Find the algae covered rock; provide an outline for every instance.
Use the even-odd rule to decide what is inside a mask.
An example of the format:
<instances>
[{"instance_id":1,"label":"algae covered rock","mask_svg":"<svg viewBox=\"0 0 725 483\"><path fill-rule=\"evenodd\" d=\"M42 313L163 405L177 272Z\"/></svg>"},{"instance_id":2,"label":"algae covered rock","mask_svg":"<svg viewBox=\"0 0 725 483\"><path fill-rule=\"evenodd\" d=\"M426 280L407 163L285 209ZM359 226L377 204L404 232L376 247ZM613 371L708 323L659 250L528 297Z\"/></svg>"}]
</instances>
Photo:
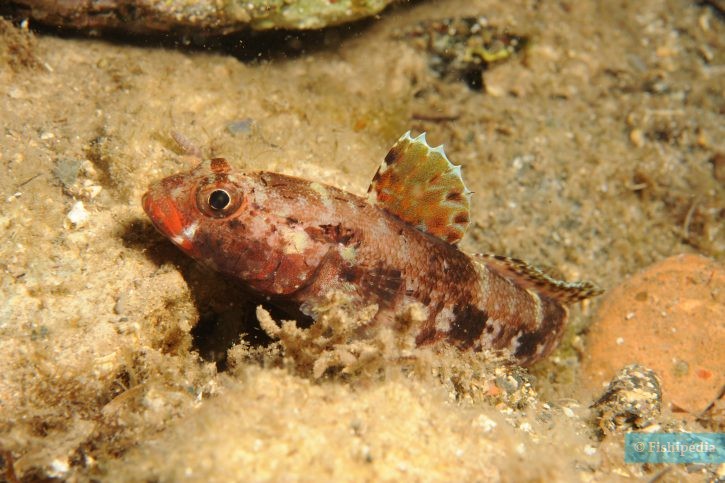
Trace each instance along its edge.
<instances>
[{"instance_id":1,"label":"algae covered rock","mask_svg":"<svg viewBox=\"0 0 725 483\"><path fill-rule=\"evenodd\" d=\"M91 0L17 0L15 4L15 16L26 17L46 25L86 30L95 29L106 29L146 34L174 32L192 33L203 37L228 34L249 29L254 30L285 29L302 30L317 29L347 23L377 14L394 0L340 0L336 1L320 0L106 0L102 2Z\"/></svg>"},{"instance_id":2,"label":"algae covered rock","mask_svg":"<svg viewBox=\"0 0 725 483\"><path fill-rule=\"evenodd\" d=\"M661 415L662 392L659 378L654 371L638 364L632 364L625 367L612 379L603 393L592 406L594 411L594 418L600 434L602 436L619 432L627 432L644 428L651 424Z\"/></svg>"}]
</instances>

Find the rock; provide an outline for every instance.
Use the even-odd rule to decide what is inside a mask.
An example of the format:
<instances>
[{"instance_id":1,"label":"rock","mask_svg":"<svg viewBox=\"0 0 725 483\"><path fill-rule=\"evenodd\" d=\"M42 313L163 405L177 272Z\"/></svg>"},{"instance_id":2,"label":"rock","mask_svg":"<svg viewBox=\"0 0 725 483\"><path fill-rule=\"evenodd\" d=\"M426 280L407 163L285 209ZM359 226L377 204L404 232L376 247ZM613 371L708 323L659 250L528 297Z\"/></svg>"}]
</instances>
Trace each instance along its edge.
<instances>
[{"instance_id":1,"label":"rock","mask_svg":"<svg viewBox=\"0 0 725 483\"><path fill-rule=\"evenodd\" d=\"M601 436L641 429L653 424L661 412L661 402L662 396L659 379L654 371L637 364L632 364L624 368L612 379L604 392L592 406L595 424Z\"/></svg>"},{"instance_id":2,"label":"rock","mask_svg":"<svg viewBox=\"0 0 725 483\"><path fill-rule=\"evenodd\" d=\"M340 0L336 1L316 0L284 1L280 0L107 0L100 2L89 0L19 0L14 3L15 14L20 18L28 18L45 25L85 30L104 29L144 34L175 33L185 33L203 37L218 36L249 29L254 30L285 29L309 30L347 23L377 14L394 0Z\"/></svg>"},{"instance_id":3,"label":"rock","mask_svg":"<svg viewBox=\"0 0 725 483\"><path fill-rule=\"evenodd\" d=\"M697 255L684 254L672 257L648 267L611 291L601 306L588 337L588 348L583 363L583 376L587 385L598 391L621 367L635 363L644 365L654 370L662 380L663 403L676 411L684 411L696 417L716 398L725 380L725 267L711 259Z\"/></svg>"},{"instance_id":4,"label":"rock","mask_svg":"<svg viewBox=\"0 0 725 483\"><path fill-rule=\"evenodd\" d=\"M73 206L67 215L67 220L69 223L69 227L80 228L84 226L89 222L90 216L89 212L85 209L83 201L77 201Z\"/></svg>"},{"instance_id":5,"label":"rock","mask_svg":"<svg viewBox=\"0 0 725 483\"><path fill-rule=\"evenodd\" d=\"M484 83L483 74L491 65L508 59L521 50L529 43L528 37L516 35L491 25L485 17L452 17L430 21L423 21L402 33L401 38L409 40L413 45L427 53L429 66L438 76L449 81L463 81L473 90L479 91L485 89L488 94L500 97L508 91L504 86L511 82L489 85Z\"/></svg>"}]
</instances>

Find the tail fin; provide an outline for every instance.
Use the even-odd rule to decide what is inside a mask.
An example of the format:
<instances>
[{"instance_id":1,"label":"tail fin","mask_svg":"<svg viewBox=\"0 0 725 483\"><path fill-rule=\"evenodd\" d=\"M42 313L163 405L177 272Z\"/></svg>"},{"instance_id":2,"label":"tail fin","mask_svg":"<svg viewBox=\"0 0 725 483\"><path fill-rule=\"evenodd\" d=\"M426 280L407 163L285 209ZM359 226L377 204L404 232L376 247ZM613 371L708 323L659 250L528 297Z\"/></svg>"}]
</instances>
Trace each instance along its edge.
<instances>
[{"instance_id":1,"label":"tail fin","mask_svg":"<svg viewBox=\"0 0 725 483\"><path fill-rule=\"evenodd\" d=\"M576 282L568 282L556 279L523 261L518 259L490 254L475 254L474 258L479 260L493 270L508 278L514 279L522 288L531 288L544 295L552 298L566 305L572 304L603 293L604 291L593 283L584 281Z\"/></svg>"}]
</instances>

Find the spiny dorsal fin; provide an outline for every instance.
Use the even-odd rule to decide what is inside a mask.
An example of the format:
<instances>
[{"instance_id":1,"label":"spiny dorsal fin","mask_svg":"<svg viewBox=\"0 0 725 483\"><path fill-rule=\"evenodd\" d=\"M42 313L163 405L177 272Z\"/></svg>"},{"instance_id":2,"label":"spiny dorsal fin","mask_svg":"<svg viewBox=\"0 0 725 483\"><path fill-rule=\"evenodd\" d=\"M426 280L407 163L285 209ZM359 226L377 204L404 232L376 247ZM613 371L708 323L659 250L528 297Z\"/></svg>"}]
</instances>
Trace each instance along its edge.
<instances>
[{"instance_id":1,"label":"spiny dorsal fin","mask_svg":"<svg viewBox=\"0 0 725 483\"><path fill-rule=\"evenodd\" d=\"M442 145L432 149L427 143L424 133L413 139L407 131L391 149L375 175L368 190L370 201L419 229L453 244L457 243L463 236L469 224L470 197L471 193L465 186L461 177L460 166L453 165L445 155Z\"/></svg>"},{"instance_id":2,"label":"spiny dorsal fin","mask_svg":"<svg viewBox=\"0 0 725 483\"><path fill-rule=\"evenodd\" d=\"M475 254L474 257L480 260L490 268L504 276L512 279L525 288L530 288L542 294L555 299L565 304L571 304L603 293L602 289L590 282L568 282L556 279L536 268L521 260L492 254Z\"/></svg>"}]
</instances>

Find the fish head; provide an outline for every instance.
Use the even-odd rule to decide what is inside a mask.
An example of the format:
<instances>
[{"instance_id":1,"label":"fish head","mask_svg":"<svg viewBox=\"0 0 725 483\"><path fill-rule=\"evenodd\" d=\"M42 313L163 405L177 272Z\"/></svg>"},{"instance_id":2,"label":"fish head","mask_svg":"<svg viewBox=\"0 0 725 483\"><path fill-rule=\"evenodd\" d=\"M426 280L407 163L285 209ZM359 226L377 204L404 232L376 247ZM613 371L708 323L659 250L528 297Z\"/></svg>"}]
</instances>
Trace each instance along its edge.
<instances>
[{"instance_id":1,"label":"fish head","mask_svg":"<svg viewBox=\"0 0 725 483\"><path fill-rule=\"evenodd\" d=\"M233 171L225 160L218 158L201 163L191 171L170 176L151 185L142 200L143 208L158 231L188 255L205 265L232 278L256 292L266 295L288 295L306 284L329 248L323 243L316 243L304 229L305 225L282 213L301 211L289 206L298 198L299 190L287 182L296 183L283 176L281 183L270 183L265 177L274 175L262 172L245 173Z\"/></svg>"},{"instance_id":2,"label":"fish head","mask_svg":"<svg viewBox=\"0 0 725 483\"><path fill-rule=\"evenodd\" d=\"M229 178L230 166L224 159L217 158L210 161L201 163L191 171L170 176L152 184L142 198L143 208L158 231L189 255L195 258L200 258L206 255L198 240L209 237L200 236L202 232L212 230L223 221L235 217L244 207L245 200L243 183L235 182Z\"/></svg>"}]
</instances>

